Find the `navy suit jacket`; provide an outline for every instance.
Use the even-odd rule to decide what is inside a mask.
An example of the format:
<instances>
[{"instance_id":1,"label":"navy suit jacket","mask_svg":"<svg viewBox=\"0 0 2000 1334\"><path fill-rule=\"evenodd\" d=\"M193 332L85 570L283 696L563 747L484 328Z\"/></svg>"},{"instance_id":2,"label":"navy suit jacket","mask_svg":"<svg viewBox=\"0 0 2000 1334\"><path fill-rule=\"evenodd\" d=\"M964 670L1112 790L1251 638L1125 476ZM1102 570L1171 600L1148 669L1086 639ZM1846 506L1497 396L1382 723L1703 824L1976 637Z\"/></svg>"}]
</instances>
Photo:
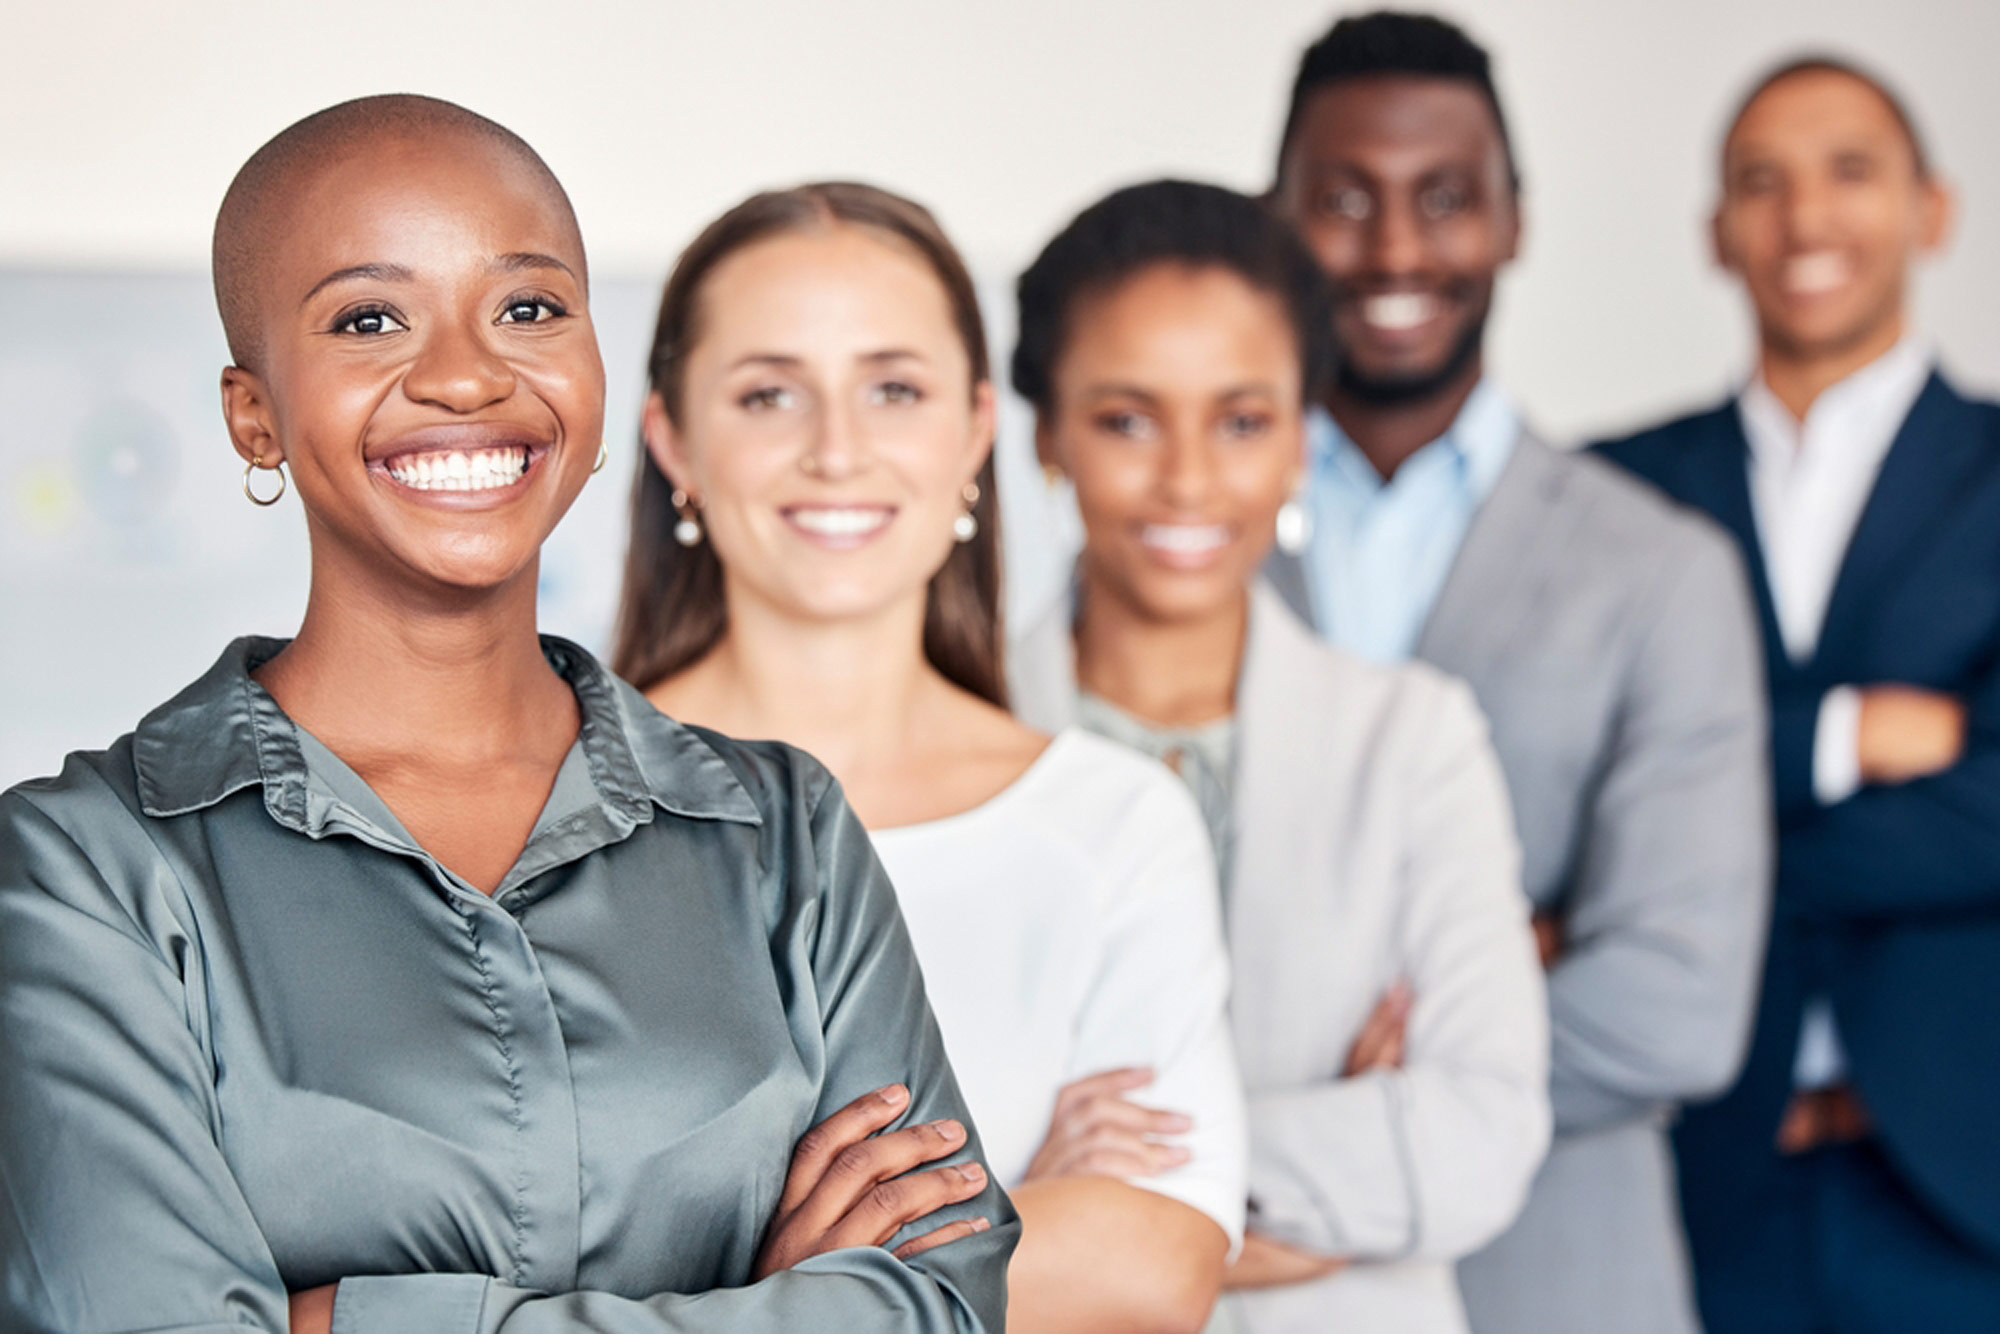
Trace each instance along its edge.
<instances>
[{"instance_id":1,"label":"navy suit jacket","mask_svg":"<svg viewBox=\"0 0 2000 1334\"><path fill-rule=\"evenodd\" d=\"M1966 400L1934 373L1913 406L1884 461L1839 572L1815 655L1797 664L1784 652L1757 537L1748 480L1748 446L1733 402L1597 449L1724 524L1738 540L1758 593L1772 703L1772 743L1779 829L1778 878L1768 961L1750 1056L1736 1086L1719 1101L1690 1111L1677 1134L1690 1227L1730 1226L1746 1185L1778 1168L1773 1139L1788 1097L1804 1002L1816 992L1830 997L1853 1082L1874 1116L1881 1145L1899 1173L1944 1225L1990 1255L2000 1256L2000 405ZM1898 786L1869 786L1839 804L1821 805L1812 792L1812 748L1820 700L1831 686L1903 683L1949 692L1969 705L1969 737L1962 760L1941 774Z\"/></svg>"}]
</instances>

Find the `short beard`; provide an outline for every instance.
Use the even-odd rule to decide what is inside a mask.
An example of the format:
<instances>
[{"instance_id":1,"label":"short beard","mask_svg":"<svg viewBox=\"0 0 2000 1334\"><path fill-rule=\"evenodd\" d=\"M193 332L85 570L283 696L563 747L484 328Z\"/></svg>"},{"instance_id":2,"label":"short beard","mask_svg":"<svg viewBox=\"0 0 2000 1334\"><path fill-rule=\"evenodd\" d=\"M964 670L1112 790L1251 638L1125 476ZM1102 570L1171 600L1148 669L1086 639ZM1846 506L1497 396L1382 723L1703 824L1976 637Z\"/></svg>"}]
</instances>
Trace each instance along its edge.
<instances>
[{"instance_id":1,"label":"short beard","mask_svg":"<svg viewBox=\"0 0 2000 1334\"><path fill-rule=\"evenodd\" d=\"M1410 374L1374 377L1360 370L1342 350L1338 356L1335 380L1336 394L1373 407L1405 406L1435 397L1450 388L1480 356L1490 305L1482 308L1477 315L1463 330L1441 363L1433 369Z\"/></svg>"}]
</instances>

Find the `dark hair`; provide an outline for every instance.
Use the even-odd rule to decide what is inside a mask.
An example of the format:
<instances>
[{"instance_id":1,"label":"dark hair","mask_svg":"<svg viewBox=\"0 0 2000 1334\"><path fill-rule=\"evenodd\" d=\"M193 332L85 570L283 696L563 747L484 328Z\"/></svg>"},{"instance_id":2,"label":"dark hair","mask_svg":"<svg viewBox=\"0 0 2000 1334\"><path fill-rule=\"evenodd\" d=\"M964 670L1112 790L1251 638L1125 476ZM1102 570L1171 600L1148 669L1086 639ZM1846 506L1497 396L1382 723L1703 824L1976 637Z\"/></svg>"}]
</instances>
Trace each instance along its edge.
<instances>
[{"instance_id":1,"label":"dark hair","mask_svg":"<svg viewBox=\"0 0 2000 1334\"><path fill-rule=\"evenodd\" d=\"M1456 25L1430 15L1384 11L1339 19L1327 33L1304 52L1297 71L1278 152L1277 177L1282 179L1285 160L1311 93L1349 79L1389 75L1445 79L1471 84L1485 97L1493 116L1508 167L1510 185L1518 194L1522 178L1492 73L1489 54Z\"/></svg>"},{"instance_id":2,"label":"dark hair","mask_svg":"<svg viewBox=\"0 0 2000 1334\"><path fill-rule=\"evenodd\" d=\"M1887 107L1907 140L1918 178L1929 179L1932 175L1932 166L1925 142L1904 100L1874 73L1845 58L1826 54L1809 54L1788 60L1764 74L1739 102L1723 136L1725 145L1754 103L1778 84L1799 75L1819 73L1840 75L1858 81L1877 95Z\"/></svg>"},{"instance_id":3,"label":"dark hair","mask_svg":"<svg viewBox=\"0 0 2000 1334\"><path fill-rule=\"evenodd\" d=\"M943 289L970 364L973 386L991 381L991 372L975 288L962 259L930 213L914 202L869 185L834 182L756 194L713 221L682 254L665 286L649 358L649 386L661 396L669 420L680 421L686 359L700 336L701 288L714 269L733 253L782 234L847 225L869 228L912 250L931 268ZM616 630L613 670L646 689L700 660L720 639L728 623L721 562L709 541L687 548L674 541L673 487L642 443L632 500L630 537ZM1001 569L994 465L990 454L977 476L976 535L955 547L929 584L923 639L925 657L943 676L964 689L1004 708L1006 702L999 601Z\"/></svg>"},{"instance_id":4,"label":"dark hair","mask_svg":"<svg viewBox=\"0 0 2000 1334\"><path fill-rule=\"evenodd\" d=\"M1306 403L1318 402L1331 379L1334 357L1331 326L1332 299L1323 272L1297 235L1258 201L1221 187L1177 180L1160 180L1120 189L1084 210L1051 240L1017 282L1018 335L1011 366L1014 387L1042 413L1052 410L1054 373L1076 304L1084 296L1111 288L1142 270L1163 264L1223 269L1282 301L1296 337Z\"/></svg>"}]
</instances>

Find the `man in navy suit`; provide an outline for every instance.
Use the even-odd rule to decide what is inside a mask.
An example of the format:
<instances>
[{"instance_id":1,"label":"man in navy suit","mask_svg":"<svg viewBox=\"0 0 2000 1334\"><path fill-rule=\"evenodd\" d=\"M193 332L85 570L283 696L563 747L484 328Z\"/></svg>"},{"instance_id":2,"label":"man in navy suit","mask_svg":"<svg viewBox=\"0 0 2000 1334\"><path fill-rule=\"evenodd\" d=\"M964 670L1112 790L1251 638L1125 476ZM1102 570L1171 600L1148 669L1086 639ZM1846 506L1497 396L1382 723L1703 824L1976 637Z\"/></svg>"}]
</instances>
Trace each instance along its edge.
<instances>
[{"instance_id":1,"label":"man in navy suit","mask_svg":"<svg viewBox=\"0 0 2000 1334\"><path fill-rule=\"evenodd\" d=\"M1815 59L1784 66L1755 87L1726 136L1714 240L1718 261L1742 281L1756 313L1761 352L1756 373L1736 400L1600 449L1733 530L1757 579L1772 704L1772 744L1780 838L1775 916L1750 1059L1735 1086L1718 1101L1689 1111L1675 1136L1700 1305L1709 1332L2000 1331L2000 406L1965 399L1944 380L1906 318L1912 264L1943 241L1952 205L1901 102L1878 81L1843 62Z\"/></svg>"}]
</instances>

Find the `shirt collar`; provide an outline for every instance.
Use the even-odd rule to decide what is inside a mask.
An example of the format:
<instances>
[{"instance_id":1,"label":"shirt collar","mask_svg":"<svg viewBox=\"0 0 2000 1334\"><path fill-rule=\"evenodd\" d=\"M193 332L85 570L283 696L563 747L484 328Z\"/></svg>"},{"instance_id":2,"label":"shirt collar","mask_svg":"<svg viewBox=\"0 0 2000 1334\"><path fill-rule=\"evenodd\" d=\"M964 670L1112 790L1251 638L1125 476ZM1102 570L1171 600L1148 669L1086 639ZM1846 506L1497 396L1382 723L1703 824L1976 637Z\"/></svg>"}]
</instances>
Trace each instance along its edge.
<instances>
[{"instance_id":1,"label":"shirt collar","mask_svg":"<svg viewBox=\"0 0 2000 1334\"><path fill-rule=\"evenodd\" d=\"M308 766L297 726L249 673L289 642L260 636L234 640L208 672L142 721L134 734L134 759L142 808L153 817L171 817L203 809L244 788L262 785L267 808L278 822L317 836L335 797L333 786ZM755 803L722 756L697 732L665 717L580 647L556 636L541 636L543 654L576 694L582 719L578 741L605 815L629 827L650 820L653 806L687 817L762 823Z\"/></svg>"},{"instance_id":2,"label":"shirt collar","mask_svg":"<svg viewBox=\"0 0 2000 1334\"><path fill-rule=\"evenodd\" d=\"M1789 463L1808 435L1850 445L1857 452L1874 446L1885 452L1929 379L1935 361L1927 341L1912 330L1887 352L1826 389L1816 398L1803 422L1795 420L1758 373L1752 375L1738 398L1739 416L1754 457L1765 463ZM1845 428L1828 435L1821 424L1830 421L1841 422Z\"/></svg>"},{"instance_id":3,"label":"shirt collar","mask_svg":"<svg viewBox=\"0 0 2000 1334\"><path fill-rule=\"evenodd\" d=\"M1452 455L1471 494L1482 499L1490 493L1511 456L1522 427L1519 415L1505 393L1491 379L1481 378L1444 434L1417 451L1417 456L1441 450ZM1350 482L1365 482L1376 491L1386 485L1358 447L1324 408L1315 407L1309 414L1307 425L1309 446L1316 465L1330 469Z\"/></svg>"}]
</instances>

